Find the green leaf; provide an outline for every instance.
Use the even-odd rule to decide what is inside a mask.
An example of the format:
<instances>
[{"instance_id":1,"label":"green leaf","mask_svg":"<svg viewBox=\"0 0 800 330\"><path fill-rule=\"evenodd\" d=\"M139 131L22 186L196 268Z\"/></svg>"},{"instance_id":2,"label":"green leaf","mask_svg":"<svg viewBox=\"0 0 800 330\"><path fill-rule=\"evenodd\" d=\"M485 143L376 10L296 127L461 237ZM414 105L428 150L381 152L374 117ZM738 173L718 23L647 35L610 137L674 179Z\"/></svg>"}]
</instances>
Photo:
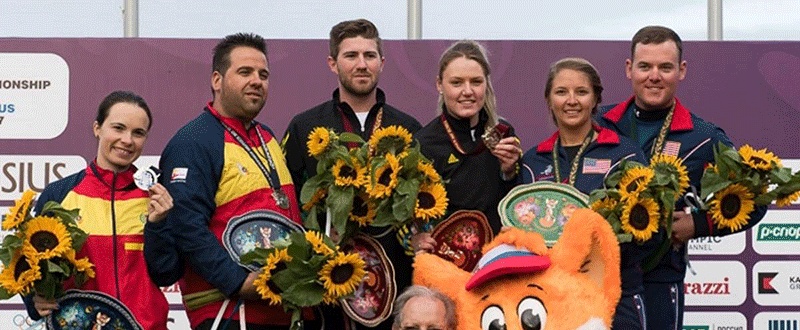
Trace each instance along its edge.
<instances>
[{"instance_id":1,"label":"green leaf","mask_svg":"<svg viewBox=\"0 0 800 330\"><path fill-rule=\"evenodd\" d=\"M306 307L318 305L322 303L322 299L325 289L320 285L315 282L298 282L281 295L282 299L283 299L301 307Z\"/></svg>"},{"instance_id":2,"label":"green leaf","mask_svg":"<svg viewBox=\"0 0 800 330\"><path fill-rule=\"evenodd\" d=\"M792 179L791 170L788 168L782 168L775 170L771 171L769 176L771 181L774 183L779 184L785 184L791 181Z\"/></svg>"},{"instance_id":3,"label":"green leaf","mask_svg":"<svg viewBox=\"0 0 800 330\"><path fill-rule=\"evenodd\" d=\"M339 135L339 139L341 142L350 143L355 143L362 144L366 142L360 137L360 136L353 133L348 132L344 132Z\"/></svg>"},{"instance_id":4,"label":"green leaf","mask_svg":"<svg viewBox=\"0 0 800 330\"><path fill-rule=\"evenodd\" d=\"M50 273L55 273L68 274L69 272L70 271L64 269L59 265L51 260L47 260L47 268Z\"/></svg>"},{"instance_id":5,"label":"green leaf","mask_svg":"<svg viewBox=\"0 0 800 330\"><path fill-rule=\"evenodd\" d=\"M16 295L14 294L12 294L7 291L4 287L0 286L0 300L6 300L11 298Z\"/></svg>"},{"instance_id":6,"label":"green leaf","mask_svg":"<svg viewBox=\"0 0 800 330\"><path fill-rule=\"evenodd\" d=\"M306 217L304 221L305 229L320 231L320 225L317 218L318 218L318 206L314 204L308 212Z\"/></svg>"},{"instance_id":7,"label":"green leaf","mask_svg":"<svg viewBox=\"0 0 800 330\"><path fill-rule=\"evenodd\" d=\"M709 179L707 183L702 184L701 193L701 199L704 200L709 196L729 186L729 185L733 183L727 180L715 181L711 181L714 179Z\"/></svg>"},{"instance_id":8,"label":"green leaf","mask_svg":"<svg viewBox=\"0 0 800 330\"><path fill-rule=\"evenodd\" d=\"M387 226L395 222L394 220L393 205L391 202L391 199L383 199L379 204L377 210L375 219L371 225L375 227L380 227Z\"/></svg>"},{"instance_id":9,"label":"green leaf","mask_svg":"<svg viewBox=\"0 0 800 330\"><path fill-rule=\"evenodd\" d=\"M257 247L251 251L244 254L240 257L240 262L243 264L251 264L264 265L267 258L271 254L277 249L274 248L266 249Z\"/></svg>"},{"instance_id":10,"label":"green leaf","mask_svg":"<svg viewBox=\"0 0 800 330\"><path fill-rule=\"evenodd\" d=\"M312 198L316 191L325 186L325 172L318 172L318 174L308 179L303 185L301 189L301 193L300 200L302 204L308 203Z\"/></svg>"},{"instance_id":11,"label":"green leaf","mask_svg":"<svg viewBox=\"0 0 800 330\"><path fill-rule=\"evenodd\" d=\"M340 233L344 233L345 228L349 214L352 209L354 195L354 191L352 187L347 187L331 186L330 193L326 201L329 209L328 211L331 215L332 227L336 229Z\"/></svg>"},{"instance_id":12,"label":"green leaf","mask_svg":"<svg viewBox=\"0 0 800 330\"><path fill-rule=\"evenodd\" d=\"M411 219L413 215L413 211L416 203L416 196L411 197L407 195L395 195L393 199L392 211L394 216L393 219L396 220L389 224L393 225L397 222L403 222L406 220Z\"/></svg>"},{"instance_id":13,"label":"green leaf","mask_svg":"<svg viewBox=\"0 0 800 330\"><path fill-rule=\"evenodd\" d=\"M768 205L772 203L776 198L777 194L776 194L772 192L768 192L770 193L763 194L759 196L757 196L754 200L754 204L759 205Z\"/></svg>"},{"instance_id":14,"label":"green leaf","mask_svg":"<svg viewBox=\"0 0 800 330\"><path fill-rule=\"evenodd\" d=\"M77 227L70 227L66 229L70 232L72 243L72 248L76 251L80 251L88 237L87 233Z\"/></svg>"},{"instance_id":15,"label":"green leaf","mask_svg":"<svg viewBox=\"0 0 800 330\"><path fill-rule=\"evenodd\" d=\"M10 264L16 251L20 250L23 244L22 239L17 236L12 234L8 234L3 238L2 248L0 248L0 259L7 268Z\"/></svg>"}]
</instances>

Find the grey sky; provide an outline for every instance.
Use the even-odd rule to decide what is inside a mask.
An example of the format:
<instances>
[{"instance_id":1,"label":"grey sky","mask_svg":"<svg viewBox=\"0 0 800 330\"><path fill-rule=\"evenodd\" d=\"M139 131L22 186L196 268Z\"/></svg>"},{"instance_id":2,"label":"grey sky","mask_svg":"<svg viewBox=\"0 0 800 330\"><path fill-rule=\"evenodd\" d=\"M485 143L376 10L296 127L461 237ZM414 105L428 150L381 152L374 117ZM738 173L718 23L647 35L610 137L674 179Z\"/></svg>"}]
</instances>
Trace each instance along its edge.
<instances>
[{"instance_id":1,"label":"grey sky","mask_svg":"<svg viewBox=\"0 0 800 330\"><path fill-rule=\"evenodd\" d=\"M595 0L522 1L515 0L423 0L423 39L574 39L627 40L640 27L651 24L665 25L674 29L686 40L706 40L707 0ZM349 0L265 1L237 0L180 1L176 0L139 0L140 37L203 38L217 38L237 31L252 31L271 39L324 39L332 25L343 20L362 17L372 20L379 28L384 39L406 39L407 0ZM123 0L0 0L0 10L4 18L0 23L0 37L123 37ZM800 40L800 0L723 0L723 40Z\"/></svg>"}]
</instances>

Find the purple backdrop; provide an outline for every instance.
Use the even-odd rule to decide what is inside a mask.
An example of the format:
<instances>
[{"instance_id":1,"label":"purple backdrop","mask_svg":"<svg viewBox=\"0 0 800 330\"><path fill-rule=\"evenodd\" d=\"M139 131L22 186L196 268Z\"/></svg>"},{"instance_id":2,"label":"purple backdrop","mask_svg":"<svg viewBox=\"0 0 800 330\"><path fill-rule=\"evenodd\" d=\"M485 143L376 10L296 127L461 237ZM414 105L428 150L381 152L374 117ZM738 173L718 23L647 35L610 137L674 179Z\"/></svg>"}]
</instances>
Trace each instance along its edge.
<instances>
[{"instance_id":1,"label":"purple backdrop","mask_svg":"<svg viewBox=\"0 0 800 330\"><path fill-rule=\"evenodd\" d=\"M0 39L0 50L5 53L56 53L69 65L69 119L67 129L56 138L48 140L24 140L0 139L0 155L80 155L89 162L96 155L96 142L90 130L98 102L109 92L116 89L134 90L145 98L153 111L154 125L143 155L157 155L176 130L199 113L203 105L210 100L210 68L211 50L217 40L147 39ZM688 61L688 75L679 88L678 95L684 105L701 117L724 128L736 145L748 143L759 148L767 147L783 158L800 158L800 149L796 148L800 133L800 93L797 88L800 77L800 42L685 42L684 59ZM602 77L605 89L603 104L619 103L631 96L631 86L624 74L624 61L629 55L629 43L606 41L488 41L484 43L491 52L492 78L497 93L499 113L514 125L526 150L553 133L554 127L544 102L543 89L549 64L563 57L574 56L586 58L596 66ZM268 125L281 137L289 121L295 114L329 99L337 80L326 64L327 40L270 40L269 44L270 79L269 98L258 120ZM378 86L386 92L388 103L413 115L424 125L433 118L436 99L435 79L438 57L451 41L384 41L386 63ZM792 308L756 305L751 294L752 265L762 257L753 251L749 232L747 247L739 256L696 256L697 260L739 260L747 267L747 298L741 306L689 307L696 311L739 311L748 318L751 329L754 314L758 311L786 311ZM771 260L797 260L796 256L770 256ZM12 200L2 200L0 206L11 206Z\"/></svg>"}]
</instances>

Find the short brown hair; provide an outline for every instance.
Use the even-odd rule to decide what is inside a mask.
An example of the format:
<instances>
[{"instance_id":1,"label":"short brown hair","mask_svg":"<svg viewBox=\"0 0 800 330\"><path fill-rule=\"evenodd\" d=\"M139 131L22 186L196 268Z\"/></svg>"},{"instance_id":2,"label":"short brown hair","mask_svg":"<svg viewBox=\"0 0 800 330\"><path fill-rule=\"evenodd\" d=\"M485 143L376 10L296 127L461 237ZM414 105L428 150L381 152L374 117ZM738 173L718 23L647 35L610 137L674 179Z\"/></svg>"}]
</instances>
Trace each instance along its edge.
<instances>
[{"instance_id":1,"label":"short brown hair","mask_svg":"<svg viewBox=\"0 0 800 330\"><path fill-rule=\"evenodd\" d=\"M375 25L367 19L357 19L355 20L344 21L333 26L330 32L329 45L330 56L335 59L338 55L340 43L345 39L357 37L361 37L374 40L376 43L379 55L382 57L382 46L378 31Z\"/></svg>"},{"instance_id":2,"label":"short brown hair","mask_svg":"<svg viewBox=\"0 0 800 330\"><path fill-rule=\"evenodd\" d=\"M669 28L662 26L647 26L642 28L633 36L631 44L631 59L633 59L635 48L637 44L660 44L665 42L671 40L675 43L678 51L678 61L682 61L682 41L676 32Z\"/></svg>"}]
</instances>

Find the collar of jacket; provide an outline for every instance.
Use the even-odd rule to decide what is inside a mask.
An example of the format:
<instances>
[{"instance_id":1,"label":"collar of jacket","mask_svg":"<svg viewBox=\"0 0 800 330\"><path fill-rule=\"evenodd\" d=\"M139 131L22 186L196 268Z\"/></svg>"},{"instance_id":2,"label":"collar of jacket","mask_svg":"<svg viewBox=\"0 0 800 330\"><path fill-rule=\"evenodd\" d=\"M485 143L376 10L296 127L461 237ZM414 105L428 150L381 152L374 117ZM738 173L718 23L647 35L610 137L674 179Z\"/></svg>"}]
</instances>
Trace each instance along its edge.
<instances>
[{"instance_id":1,"label":"collar of jacket","mask_svg":"<svg viewBox=\"0 0 800 330\"><path fill-rule=\"evenodd\" d=\"M230 118L222 116L212 105L212 102L209 102L205 108L214 116L229 126L237 132L241 136L249 138L251 135L247 133L249 131L244 126L242 122L234 118ZM253 120L251 128L255 127L259 124Z\"/></svg>"},{"instance_id":2,"label":"collar of jacket","mask_svg":"<svg viewBox=\"0 0 800 330\"><path fill-rule=\"evenodd\" d=\"M339 88L336 88L332 95L332 99L334 103L334 109L340 109L346 113L355 115L355 113L352 109L350 105L345 102L340 102L340 95ZM385 104L385 94L380 88L376 88L376 103L370 108L369 113L371 115L379 109Z\"/></svg>"},{"instance_id":3,"label":"collar of jacket","mask_svg":"<svg viewBox=\"0 0 800 330\"><path fill-rule=\"evenodd\" d=\"M87 166L87 175L91 175L96 177L107 186L110 187L113 181L114 185L114 190L122 190L134 183L133 174L136 172L137 168L132 164L124 171L116 173L116 180L114 180L114 171L104 169L98 166L97 167L96 158Z\"/></svg>"},{"instance_id":4,"label":"collar of jacket","mask_svg":"<svg viewBox=\"0 0 800 330\"><path fill-rule=\"evenodd\" d=\"M616 132L606 128L598 126L593 124L593 128L598 134L597 138L595 142L598 144L604 144L615 145L620 143L620 139ZM555 143L559 136L559 131L556 131L551 137L539 144L537 148L537 153L546 153L552 152Z\"/></svg>"},{"instance_id":5,"label":"collar of jacket","mask_svg":"<svg viewBox=\"0 0 800 330\"><path fill-rule=\"evenodd\" d=\"M487 121L488 121L488 116L483 108L479 112L479 120L478 124L474 127L470 126L470 118L457 118L450 114L450 113L443 104L442 111L445 115L446 119L453 129L454 131L462 133L470 133L471 129L476 129L478 133L482 134Z\"/></svg>"},{"instance_id":6,"label":"collar of jacket","mask_svg":"<svg viewBox=\"0 0 800 330\"><path fill-rule=\"evenodd\" d=\"M693 129L691 115L688 109L683 106L677 98L675 98L675 110L672 121L670 125L670 131L688 131ZM632 96L625 102L619 104L604 114L602 117L616 124L620 121L629 106L634 100L635 96Z\"/></svg>"}]
</instances>

